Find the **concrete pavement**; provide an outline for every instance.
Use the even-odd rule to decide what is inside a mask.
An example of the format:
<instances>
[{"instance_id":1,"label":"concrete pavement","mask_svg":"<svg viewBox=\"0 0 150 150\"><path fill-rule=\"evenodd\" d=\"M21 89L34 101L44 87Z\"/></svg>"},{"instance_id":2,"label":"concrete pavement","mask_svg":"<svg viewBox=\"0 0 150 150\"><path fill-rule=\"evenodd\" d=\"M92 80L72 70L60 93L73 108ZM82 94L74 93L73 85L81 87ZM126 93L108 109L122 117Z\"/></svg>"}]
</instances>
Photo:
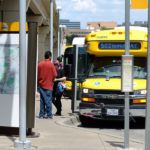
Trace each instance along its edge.
<instances>
[{"instance_id":1,"label":"concrete pavement","mask_svg":"<svg viewBox=\"0 0 150 150\"><path fill-rule=\"evenodd\" d=\"M62 115L63 116L56 116L55 115L53 119L40 119L36 117L36 126L33 130L35 132L40 133L40 137L36 138L28 138L31 142L32 147L29 149L48 150L123 150L124 148L124 140L123 138L119 138L101 133L95 133L88 130L84 130L83 128L73 127L74 126L65 125L64 122L68 120L73 122L76 123L76 117L71 112L71 101L68 99L62 99L63 108ZM0 136L0 150L9 150L14 149L13 144L15 143L13 143L16 138L12 137ZM144 144L132 141L130 141L130 149L133 150L144 150ZM36 116L37 116L38 116L39 110L39 106L40 102L38 97L36 103ZM55 114L55 107L53 107L53 111Z\"/></svg>"}]
</instances>

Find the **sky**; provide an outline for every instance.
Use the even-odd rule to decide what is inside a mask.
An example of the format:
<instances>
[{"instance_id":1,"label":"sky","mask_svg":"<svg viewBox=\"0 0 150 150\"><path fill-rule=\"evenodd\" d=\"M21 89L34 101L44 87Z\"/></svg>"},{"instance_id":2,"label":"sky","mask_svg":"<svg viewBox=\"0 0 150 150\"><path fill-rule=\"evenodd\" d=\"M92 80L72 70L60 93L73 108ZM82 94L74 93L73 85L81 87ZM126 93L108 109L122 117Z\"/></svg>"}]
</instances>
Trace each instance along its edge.
<instances>
[{"instance_id":1,"label":"sky","mask_svg":"<svg viewBox=\"0 0 150 150\"><path fill-rule=\"evenodd\" d=\"M79 21L81 24L81 28L86 28L86 23L88 22L107 21L113 21L119 23L117 24L121 24L124 22L125 18L125 0L56 0L56 3L57 7L61 7L60 15L60 19L68 19L71 21ZM148 16L148 10L146 9L142 9L140 10L138 9L134 10L131 10L130 13L130 22L133 23L135 22L133 21L147 21Z\"/></svg>"}]
</instances>

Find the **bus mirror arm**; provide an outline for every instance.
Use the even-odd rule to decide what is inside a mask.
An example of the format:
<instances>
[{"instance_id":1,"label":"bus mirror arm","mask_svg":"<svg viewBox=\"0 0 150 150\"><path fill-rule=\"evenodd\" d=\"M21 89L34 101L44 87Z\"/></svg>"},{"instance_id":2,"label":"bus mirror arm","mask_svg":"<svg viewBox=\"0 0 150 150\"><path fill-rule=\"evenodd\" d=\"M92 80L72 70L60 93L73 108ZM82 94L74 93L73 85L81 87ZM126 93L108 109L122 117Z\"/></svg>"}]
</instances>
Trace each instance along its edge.
<instances>
[{"instance_id":1,"label":"bus mirror arm","mask_svg":"<svg viewBox=\"0 0 150 150\"><path fill-rule=\"evenodd\" d=\"M130 119L135 123L136 123L136 121L133 117L131 113L128 115L130 115Z\"/></svg>"},{"instance_id":2,"label":"bus mirror arm","mask_svg":"<svg viewBox=\"0 0 150 150\"><path fill-rule=\"evenodd\" d=\"M78 79L81 84L85 81L85 78L80 78Z\"/></svg>"},{"instance_id":3,"label":"bus mirror arm","mask_svg":"<svg viewBox=\"0 0 150 150\"><path fill-rule=\"evenodd\" d=\"M68 81L71 81L78 80L78 78L67 78Z\"/></svg>"},{"instance_id":4,"label":"bus mirror arm","mask_svg":"<svg viewBox=\"0 0 150 150\"><path fill-rule=\"evenodd\" d=\"M72 81L77 80L81 83L83 83L85 80L85 78L67 78L68 81Z\"/></svg>"},{"instance_id":5,"label":"bus mirror arm","mask_svg":"<svg viewBox=\"0 0 150 150\"><path fill-rule=\"evenodd\" d=\"M105 108L105 104L104 103L100 103L100 107L103 108Z\"/></svg>"}]
</instances>

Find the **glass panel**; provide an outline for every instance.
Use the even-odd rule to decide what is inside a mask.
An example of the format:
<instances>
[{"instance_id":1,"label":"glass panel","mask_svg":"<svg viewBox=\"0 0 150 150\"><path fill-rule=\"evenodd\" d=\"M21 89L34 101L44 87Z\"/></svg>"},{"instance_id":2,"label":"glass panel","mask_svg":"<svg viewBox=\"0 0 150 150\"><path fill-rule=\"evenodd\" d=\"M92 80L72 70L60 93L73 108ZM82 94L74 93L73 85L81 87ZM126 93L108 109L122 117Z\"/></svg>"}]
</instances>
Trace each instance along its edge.
<instances>
[{"instance_id":1,"label":"glass panel","mask_svg":"<svg viewBox=\"0 0 150 150\"><path fill-rule=\"evenodd\" d=\"M78 52L78 78L82 77L86 77L85 76L87 69L87 53L84 47L79 47Z\"/></svg>"},{"instance_id":2,"label":"glass panel","mask_svg":"<svg viewBox=\"0 0 150 150\"><path fill-rule=\"evenodd\" d=\"M78 75L77 73L78 77L78 78L85 77L87 70L87 59L88 55L84 47L79 47L78 50ZM77 85L77 101L79 101L77 105L78 107L79 105L81 94L81 83L78 82Z\"/></svg>"},{"instance_id":3,"label":"glass panel","mask_svg":"<svg viewBox=\"0 0 150 150\"><path fill-rule=\"evenodd\" d=\"M0 94L19 94L19 46L17 45L0 45Z\"/></svg>"},{"instance_id":4,"label":"glass panel","mask_svg":"<svg viewBox=\"0 0 150 150\"><path fill-rule=\"evenodd\" d=\"M121 78L121 57L111 58L113 57L103 57L105 58L98 57L100 58L95 58L92 62L91 67L90 67L88 76L91 77L97 77L101 78L109 76L111 79L111 77L115 78L116 77ZM133 77L136 78L142 79L146 79L146 58L134 58L134 64Z\"/></svg>"}]
</instances>

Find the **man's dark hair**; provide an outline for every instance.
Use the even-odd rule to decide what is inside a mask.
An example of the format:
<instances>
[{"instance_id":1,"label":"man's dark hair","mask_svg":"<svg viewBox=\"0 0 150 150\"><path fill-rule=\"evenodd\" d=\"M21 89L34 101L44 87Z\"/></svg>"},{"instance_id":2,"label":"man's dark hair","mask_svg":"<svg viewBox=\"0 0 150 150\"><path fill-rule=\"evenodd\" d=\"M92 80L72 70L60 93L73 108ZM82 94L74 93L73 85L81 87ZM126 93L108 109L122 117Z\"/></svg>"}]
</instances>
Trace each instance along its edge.
<instances>
[{"instance_id":1,"label":"man's dark hair","mask_svg":"<svg viewBox=\"0 0 150 150\"><path fill-rule=\"evenodd\" d=\"M45 54L45 59L48 59L51 55L52 57L52 53L50 51L46 51Z\"/></svg>"},{"instance_id":2,"label":"man's dark hair","mask_svg":"<svg viewBox=\"0 0 150 150\"><path fill-rule=\"evenodd\" d=\"M60 55L58 58L57 56L57 60L60 62L62 62L62 57Z\"/></svg>"}]
</instances>

